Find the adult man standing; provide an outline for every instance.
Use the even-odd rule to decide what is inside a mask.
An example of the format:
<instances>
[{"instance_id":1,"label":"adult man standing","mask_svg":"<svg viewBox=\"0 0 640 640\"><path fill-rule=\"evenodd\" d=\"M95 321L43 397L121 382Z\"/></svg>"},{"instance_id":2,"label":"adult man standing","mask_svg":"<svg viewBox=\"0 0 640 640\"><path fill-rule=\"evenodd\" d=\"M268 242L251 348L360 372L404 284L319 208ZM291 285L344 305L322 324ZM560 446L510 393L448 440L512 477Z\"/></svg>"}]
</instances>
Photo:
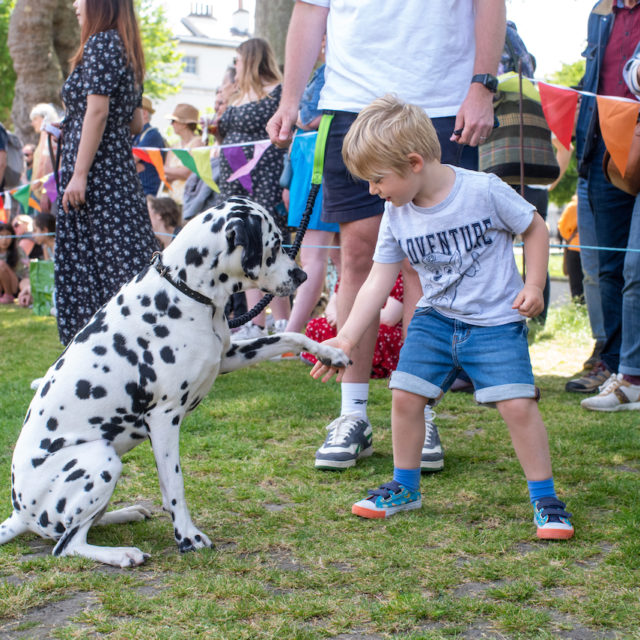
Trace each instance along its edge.
<instances>
[{"instance_id":1,"label":"adult man standing","mask_svg":"<svg viewBox=\"0 0 640 640\"><path fill-rule=\"evenodd\" d=\"M605 343L600 355L600 362L584 377L569 381L566 386L567 391L589 393L603 389L600 395L582 401L582 406L588 409L603 409L609 411L625 408L640 396L640 368L638 338L637 310L631 313L632 303L638 296L639 265L634 255L627 255L624 250L631 247L630 230L636 198L615 187L606 180L602 167L605 146L599 124L596 98L583 94L576 126L576 152L580 176L586 179L589 203L594 216L590 219L593 229L585 229L596 238L597 246L608 248L598 252L598 272L605 336ZM580 87L585 91L602 95L636 99L624 80L623 71L625 64L632 56L640 40L640 3L636 0L599 0L591 11L587 28L586 68ZM582 220L578 209L578 228L581 239L587 236L584 227L586 220ZM627 356L632 356L636 363L621 361L621 347L625 342ZM621 395L635 397L622 402ZM610 251L617 247L620 251Z\"/></svg>"},{"instance_id":2,"label":"adult man standing","mask_svg":"<svg viewBox=\"0 0 640 640\"><path fill-rule=\"evenodd\" d=\"M583 400L581 404L586 409L608 411L640 409L640 262L637 252L640 248L640 209L636 203L638 199L616 188L605 179L602 164L605 145L600 129L595 98L583 95L576 130L576 145L579 173L587 179L588 196L592 211L597 246L609 248L598 253L599 283L606 340L600 356L602 360L587 376L567 383L566 390L585 392L601 391L598 395ZM583 90L602 95L623 97L633 99L640 93L638 82L638 52L640 40L640 2L636 0L599 0L589 16L585 74L581 83ZM625 82L623 71L629 59ZM622 251L610 251L617 247Z\"/></svg>"},{"instance_id":3,"label":"adult man standing","mask_svg":"<svg viewBox=\"0 0 640 640\"><path fill-rule=\"evenodd\" d=\"M293 11L287 38L284 85L280 107L266 128L274 145L287 145L297 118L299 101L326 33L327 43L325 82L318 107L335 113L328 136L323 181L323 221L340 223L341 278L337 301L339 328L346 319L355 298L370 269L384 202L368 192L367 183L353 180L342 163L341 150L343 138L359 111L375 98L392 91L405 101L421 105L433 120L443 150L442 162L477 169L477 144L489 135L493 126L493 93L496 87L495 75L505 40L505 0L390 0L382 3L375 0L298 0ZM373 323L352 355L353 363L342 378L342 415L327 427L329 432L323 446L316 452L316 467L323 469L343 469L354 465L357 458L371 453L372 430L366 414L370 369L378 327ZM439 470L443 465L442 451L430 409L424 414L427 427L422 469ZM420 296L420 287L414 272L403 270L406 307L412 310ZM405 328L410 315L405 314Z\"/></svg>"},{"instance_id":4,"label":"adult man standing","mask_svg":"<svg viewBox=\"0 0 640 640\"><path fill-rule=\"evenodd\" d=\"M142 105L143 127L141 132L133 138L132 146L137 147L165 148L165 142L160 132L156 127L152 127L150 122L151 116L155 111L151 101L147 96L143 96L142 101ZM156 169L153 165L136 157L136 166L142 185L144 194L155 196L158 192L161 180ZM162 152L163 160L166 152Z\"/></svg>"}]
</instances>

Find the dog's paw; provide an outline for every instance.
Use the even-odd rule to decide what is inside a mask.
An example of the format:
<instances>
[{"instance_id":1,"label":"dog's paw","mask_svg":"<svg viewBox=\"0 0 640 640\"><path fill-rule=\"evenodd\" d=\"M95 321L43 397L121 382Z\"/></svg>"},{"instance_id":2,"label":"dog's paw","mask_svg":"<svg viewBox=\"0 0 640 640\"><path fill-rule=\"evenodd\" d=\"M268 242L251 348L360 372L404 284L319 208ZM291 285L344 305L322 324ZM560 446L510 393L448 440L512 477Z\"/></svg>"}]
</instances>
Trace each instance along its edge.
<instances>
[{"instance_id":1,"label":"dog's paw","mask_svg":"<svg viewBox=\"0 0 640 640\"><path fill-rule=\"evenodd\" d=\"M195 528L189 535L181 536L179 540L176 535L176 540L178 545L179 551L183 553L191 552L201 548L213 548L213 544L207 536Z\"/></svg>"},{"instance_id":2,"label":"dog's paw","mask_svg":"<svg viewBox=\"0 0 640 640\"><path fill-rule=\"evenodd\" d=\"M313 353L321 363L328 367L343 368L351 364L351 361L345 353L341 350L327 345L319 344Z\"/></svg>"}]
</instances>

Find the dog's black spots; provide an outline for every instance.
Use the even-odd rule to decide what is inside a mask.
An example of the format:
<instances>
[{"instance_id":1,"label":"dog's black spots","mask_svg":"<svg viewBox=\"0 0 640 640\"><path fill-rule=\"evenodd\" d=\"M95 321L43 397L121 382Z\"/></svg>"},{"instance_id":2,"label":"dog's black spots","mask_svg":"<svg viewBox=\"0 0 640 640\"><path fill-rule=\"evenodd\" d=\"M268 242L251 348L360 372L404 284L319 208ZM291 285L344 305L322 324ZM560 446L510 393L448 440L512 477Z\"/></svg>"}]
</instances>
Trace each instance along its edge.
<instances>
[{"instance_id":1,"label":"dog's black spots","mask_svg":"<svg viewBox=\"0 0 640 640\"><path fill-rule=\"evenodd\" d=\"M108 332L108 326L104 321L107 313L102 309L94 315L92 320L77 334L73 342L76 343L85 343L92 335Z\"/></svg>"},{"instance_id":2,"label":"dog's black spots","mask_svg":"<svg viewBox=\"0 0 640 640\"><path fill-rule=\"evenodd\" d=\"M77 526L69 531L68 529L65 533L60 539L54 548L52 554L55 556L59 556L64 550L69 543L77 533L79 529L79 526Z\"/></svg>"},{"instance_id":3,"label":"dog's black spots","mask_svg":"<svg viewBox=\"0 0 640 640\"><path fill-rule=\"evenodd\" d=\"M192 411L198 406L202 399L200 397L196 397L191 403L189 407L188 408L188 412L190 412Z\"/></svg>"},{"instance_id":4,"label":"dog's black spots","mask_svg":"<svg viewBox=\"0 0 640 640\"><path fill-rule=\"evenodd\" d=\"M187 275L187 273L185 269L183 268L184 269L180 269L178 273L178 278L183 281L186 281Z\"/></svg>"},{"instance_id":5,"label":"dog's black spots","mask_svg":"<svg viewBox=\"0 0 640 640\"><path fill-rule=\"evenodd\" d=\"M77 464L77 459L73 459L66 463L62 469L63 472L67 472Z\"/></svg>"},{"instance_id":6,"label":"dog's black spots","mask_svg":"<svg viewBox=\"0 0 640 640\"><path fill-rule=\"evenodd\" d=\"M140 304L144 307L149 307L151 304L151 300L149 296L145 295L144 294L140 300Z\"/></svg>"},{"instance_id":7,"label":"dog's black spots","mask_svg":"<svg viewBox=\"0 0 640 640\"><path fill-rule=\"evenodd\" d=\"M187 380L185 380L181 383L180 388L182 390L184 390L188 388L189 384Z\"/></svg>"},{"instance_id":8,"label":"dog's black spots","mask_svg":"<svg viewBox=\"0 0 640 640\"><path fill-rule=\"evenodd\" d=\"M66 498L62 497L58 502L56 506L56 509L57 513L62 514L65 508L66 504Z\"/></svg>"},{"instance_id":9,"label":"dog's black spots","mask_svg":"<svg viewBox=\"0 0 640 640\"><path fill-rule=\"evenodd\" d=\"M145 322L149 324L155 324L157 320L157 316L153 313L147 312L142 315L142 320Z\"/></svg>"},{"instance_id":10,"label":"dog's black spots","mask_svg":"<svg viewBox=\"0 0 640 640\"><path fill-rule=\"evenodd\" d=\"M180 404L183 406L185 405L188 399L189 392L187 391L181 398Z\"/></svg>"},{"instance_id":11,"label":"dog's black spots","mask_svg":"<svg viewBox=\"0 0 640 640\"><path fill-rule=\"evenodd\" d=\"M54 417L50 417L47 422L46 424L46 428L50 431L54 431L57 429L58 425L58 420Z\"/></svg>"},{"instance_id":12,"label":"dog's black spots","mask_svg":"<svg viewBox=\"0 0 640 640\"><path fill-rule=\"evenodd\" d=\"M125 336L119 333L115 333L113 337L113 348L121 357L126 358L128 362L132 365L138 364L138 357L136 353L132 350L128 349L126 345L126 340Z\"/></svg>"},{"instance_id":13,"label":"dog's black spots","mask_svg":"<svg viewBox=\"0 0 640 640\"><path fill-rule=\"evenodd\" d=\"M130 308L127 306L123 306L121 309L121 314L123 317L127 317L132 314L131 313Z\"/></svg>"},{"instance_id":14,"label":"dog's black spots","mask_svg":"<svg viewBox=\"0 0 640 640\"><path fill-rule=\"evenodd\" d=\"M64 447L65 442L65 438L58 438L52 442L49 438L44 438L40 443L40 448L46 450L50 453L54 453L58 451Z\"/></svg>"},{"instance_id":15,"label":"dog's black spots","mask_svg":"<svg viewBox=\"0 0 640 640\"><path fill-rule=\"evenodd\" d=\"M122 424L123 420L122 418L118 416L115 416L110 419L113 424L120 425Z\"/></svg>"},{"instance_id":16,"label":"dog's black spots","mask_svg":"<svg viewBox=\"0 0 640 640\"><path fill-rule=\"evenodd\" d=\"M107 392L105 388L101 386L97 385L99 386L92 387L91 394L94 399L99 399L106 396Z\"/></svg>"},{"instance_id":17,"label":"dog's black spots","mask_svg":"<svg viewBox=\"0 0 640 640\"><path fill-rule=\"evenodd\" d=\"M45 510L40 514L39 521L38 521L41 527L46 528L50 523L47 511Z\"/></svg>"},{"instance_id":18,"label":"dog's black spots","mask_svg":"<svg viewBox=\"0 0 640 640\"><path fill-rule=\"evenodd\" d=\"M66 529L63 523L59 521L58 521L54 529L56 533L60 535L64 533Z\"/></svg>"},{"instance_id":19,"label":"dog's black spots","mask_svg":"<svg viewBox=\"0 0 640 640\"><path fill-rule=\"evenodd\" d=\"M241 291L242 289L242 283L238 282L234 283L234 284L232 289L233 293L237 293Z\"/></svg>"},{"instance_id":20,"label":"dog's black spots","mask_svg":"<svg viewBox=\"0 0 640 640\"><path fill-rule=\"evenodd\" d=\"M103 366L102 369L104 373L108 373L110 372L110 368L107 366Z\"/></svg>"},{"instance_id":21,"label":"dog's black spots","mask_svg":"<svg viewBox=\"0 0 640 640\"><path fill-rule=\"evenodd\" d=\"M111 474L107 471L105 470L100 474L105 483L109 483L112 479L112 478Z\"/></svg>"},{"instance_id":22,"label":"dog's black spots","mask_svg":"<svg viewBox=\"0 0 640 640\"><path fill-rule=\"evenodd\" d=\"M195 551L195 548L190 538L184 537L180 542L178 546L181 553L183 553Z\"/></svg>"},{"instance_id":23,"label":"dog's black spots","mask_svg":"<svg viewBox=\"0 0 640 640\"><path fill-rule=\"evenodd\" d=\"M212 278L210 281L209 285L211 288L215 287L215 279Z\"/></svg>"},{"instance_id":24,"label":"dog's black spots","mask_svg":"<svg viewBox=\"0 0 640 640\"><path fill-rule=\"evenodd\" d=\"M132 439L140 440L144 440L146 437L145 435L136 433L132 433L128 436Z\"/></svg>"},{"instance_id":25,"label":"dog's black spots","mask_svg":"<svg viewBox=\"0 0 640 640\"><path fill-rule=\"evenodd\" d=\"M228 274L224 273L222 273L218 275L220 282L224 283L225 282L227 281L229 277Z\"/></svg>"},{"instance_id":26,"label":"dog's black spots","mask_svg":"<svg viewBox=\"0 0 640 640\"><path fill-rule=\"evenodd\" d=\"M153 393L147 393L143 387L134 382L128 382L125 386L125 390L132 400L131 412L136 415L145 412L150 408L150 404L153 398Z\"/></svg>"},{"instance_id":27,"label":"dog's black spots","mask_svg":"<svg viewBox=\"0 0 640 640\"><path fill-rule=\"evenodd\" d=\"M232 344L229 350L226 352L225 357L229 358L234 356L239 347L237 344Z\"/></svg>"},{"instance_id":28,"label":"dog's black spots","mask_svg":"<svg viewBox=\"0 0 640 640\"><path fill-rule=\"evenodd\" d=\"M127 414L127 410L123 407L117 407L115 410L116 413L122 415Z\"/></svg>"},{"instance_id":29,"label":"dog's black spots","mask_svg":"<svg viewBox=\"0 0 640 640\"><path fill-rule=\"evenodd\" d=\"M12 488L11 494L12 496L12 503L16 511L20 511L21 509L20 505L17 498L15 490ZM12 481L13 483L13 478Z\"/></svg>"},{"instance_id":30,"label":"dog's black spots","mask_svg":"<svg viewBox=\"0 0 640 640\"><path fill-rule=\"evenodd\" d=\"M45 457L39 458L32 458L31 463L34 468L36 468L44 463L46 459L46 455Z\"/></svg>"},{"instance_id":31,"label":"dog's black spots","mask_svg":"<svg viewBox=\"0 0 640 640\"><path fill-rule=\"evenodd\" d=\"M125 428L116 424L112 422L108 422L100 426L100 430L102 431L102 437L109 441L113 441L117 436L125 431Z\"/></svg>"},{"instance_id":32,"label":"dog's black spots","mask_svg":"<svg viewBox=\"0 0 640 640\"><path fill-rule=\"evenodd\" d=\"M84 487L84 491L87 492L91 491L93 489L94 485L91 481L90 483L87 483Z\"/></svg>"},{"instance_id":33,"label":"dog's black spots","mask_svg":"<svg viewBox=\"0 0 640 640\"><path fill-rule=\"evenodd\" d=\"M92 350L94 354L101 356L106 355L107 351L106 347L100 345L96 345Z\"/></svg>"},{"instance_id":34,"label":"dog's black spots","mask_svg":"<svg viewBox=\"0 0 640 640\"><path fill-rule=\"evenodd\" d=\"M188 265L193 265L196 267L200 267L203 263L203 259L209 253L207 252L205 253L206 250L201 251L196 248L192 247L186 251L185 256L185 263Z\"/></svg>"},{"instance_id":35,"label":"dog's black spots","mask_svg":"<svg viewBox=\"0 0 640 640\"><path fill-rule=\"evenodd\" d=\"M95 416L93 417L92 417L87 421L91 424L101 424L103 421L104 423L104 418L99 416Z\"/></svg>"},{"instance_id":36,"label":"dog's black spots","mask_svg":"<svg viewBox=\"0 0 640 640\"><path fill-rule=\"evenodd\" d=\"M169 297L165 291L160 291L155 295L154 299L155 305L157 310L161 312L165 312L169 305Z\"/></svg>"},{"instance_id":37,"label":"dog's black spots","mask_svg":"<svg viewBox=\"0 0 640 640\"><path fill-rule=\"evenodd\" d=\"M148 381L155 382L157 378L155 371L152 367L146 364L139 364L139 371L141 379L140 384L145 387Z\"/></svg>"},{"instance_id":38,"label":"dog's black spots","mask_svg":"<svg viewBox=\"0 0 640 640\"><path fill-rule=\"evenodd\" d=\"M120 306L123 304L124 300L124 296L121 294L119 294L116 299L116 303Z\"/></svg>"},{"instance_id":39,"label":"dog's black spots","mask_svg":"<svg viewBox=\"0 0 640 640\"><path fill-rule=\"evenodd\" d=\"M182 313L178 307L174 305L173 305L169 307L168 312L168 316L172 319L179 319L182 315Z\"/></svg>"},{"instance_id":40,"label":"dog's black spots","mask_svg":"<svg viewBox=\"0 0 640 640\"><path fill-rule=\"evenodd\" d=\"M225 219L221 217L220 217L212 224L211 229L212 233L218 233L223 227L225 223Z\"/></svg>"},{"instance_id":41,"label":"dog's black spots","mask_svg":"<svg viewBox=\"0 0 640 640\"><path fill-rule=\"evenodd\" d=\"M153 330L154 330L155 335L159 338L163 338L167 337L170 333L168 328L164 325L156 325Z\"/></svg>"},{"instance_id":42,"label":"dog's black spots","mask_svg":"<svg viewBox=\"0 0 640 640\"><path fill-rule=\"evenodd\" d=\"M213 217L213 214L211 213L207 213L203 218L202 222L205 223L209 222Z\"/></svg>"},{"instance_id":43,"label":"dog's black spots","mask_svg":"<svg viewBox=\"0 0 640 640\"><path fill-rule=\"evenodd\" d=\"M60 358L56 363L54 369L56 370L60 370L63 365L65 361L65 359L64 358Z\"/></svg>"},{"instance_id":44,"label":"dog's black spots","mask_svg":"<svg viewBox=\"0 0 640 640\"><path fill-rule=\"evenodd\" d=\"M144 362L149 365L152 365L154 361L153 355L150 351L146 350L145 350L142 357L143 357Z\"/></svg>"},{"instance_id":45,"label":"dog's black spots","mask_svg":"<svg viewBox=\"0 0 640 640\"><path fill-rule=\"evenodd\" d=\"M137 343L140 347L144 349L148 349L149 345L149 341L141 337L137 337Z\"/></svg>"},{"instance_id":46,"label":"dog's black spots","mask_svg":"<svg viewBox=\"0 0 640 640\"><path fill-rule=\"evenodd\" d=\"M193 538L198 542L200 542L202 539L202 537L198 534Z\"/></svg>"},{"instance_id":47,"label":"dog's black spots","mask_svg":"<svg viewBox=\"0 0 640 640\"><path fill-rule=\"evenodd\" d=\"M84 400L89 398L91 394L91 383L87 380L78 380L76 383L76 388L75 393L78 398Z\"/></svg>"},{"instance_id":48,"label":"dog's black spots","mask_svg":"<svg viewBox=\"0 0 640 640\"><path fill-rule=\"evenodd\" d=\"M84 469L77 469L74 471L65 478L65 482L72 482L79 479L83 477L86 472Z\"/></svg>"},{"instance_id":49,"label":"dog's black spots","mask_svg":"<svg viewBox=\"0 0 640 640\"><path fill-rule=\"evenodd\" d=\"M176 464L175 469L175 473L179 473L180 472L179 467L180 466Z\"/></svg>"},{"instance_id":50,"label":"dog's black spots","mask_svg":"<svg viewBox=\"0 0 640 640\"><path fill-rule=\"evenodd\" d=\"M50 388L50 383L48 380L43 386L40 395L40 397L44 398L47 394Z\"/></svg>"},{"instance_id":51,"label":"dog's black spots","mask_svg":"<svg viewBox=\"0 0 640 640\"><path fill-rule=\"evenodd\" d=\"M31 409L28 410L23 422L23 425L27 423L29 419L31 413Z\"/></svg>"},{"instance_id":52,"label":"dog's black spots","mask_svg":"<svg viewBox=\"0 0 640 640\"><path fill-rule=\"evenodd\" d=\"M175 427L176 426L180 424L180 417L181 416L177 415L173 417L172 423Z\"/></svg>"},{"instance_id":53,"label":"dog's black spots","mask_svg":"<svg viewBox=\"0 0 640 640\"><path fill-rule=\"evenodd\" d=\"M178 530L176 529L174 529L174 536L177 541L179 541L181 540L182 536Z\"/></svg>"},{"instance_id":54,"label":"dog's black spots","mask_svg":"<svg viewBox=\"0 0 640 640\"><path fill-rule=\"evenodd\" d=\"M160 354L161 359L165 362L169 364L175 363L175 357L173 351L170 346L166 346L161 349Z\"/></svg>"}]
</instances>

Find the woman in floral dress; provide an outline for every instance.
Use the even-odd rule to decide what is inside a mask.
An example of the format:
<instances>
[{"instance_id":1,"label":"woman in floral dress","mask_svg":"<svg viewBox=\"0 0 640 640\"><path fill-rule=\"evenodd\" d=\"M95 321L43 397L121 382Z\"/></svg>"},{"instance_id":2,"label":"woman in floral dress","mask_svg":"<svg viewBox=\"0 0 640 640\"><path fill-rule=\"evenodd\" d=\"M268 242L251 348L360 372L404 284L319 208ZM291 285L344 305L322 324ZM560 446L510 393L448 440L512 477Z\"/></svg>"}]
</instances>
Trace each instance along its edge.
<instances>
[{"instance_id":1,"label":"woman in floral dress","mask_svg":"<svg viewBox=\"0 0 640 640\"><path fill-rule=\"evenodd\" d=\"M58 329L61 342L66 345L100 307L128 280L147 265L157 246L131 150L131 134L141 127L141 104L144 58L132 0L75 0L74 5L81 29L81 45L73 60L73 70L61 90L67 113L64 120L60 173L61 205L58 212L55 263L55 278Z\"/></svg>"}]
</instances>

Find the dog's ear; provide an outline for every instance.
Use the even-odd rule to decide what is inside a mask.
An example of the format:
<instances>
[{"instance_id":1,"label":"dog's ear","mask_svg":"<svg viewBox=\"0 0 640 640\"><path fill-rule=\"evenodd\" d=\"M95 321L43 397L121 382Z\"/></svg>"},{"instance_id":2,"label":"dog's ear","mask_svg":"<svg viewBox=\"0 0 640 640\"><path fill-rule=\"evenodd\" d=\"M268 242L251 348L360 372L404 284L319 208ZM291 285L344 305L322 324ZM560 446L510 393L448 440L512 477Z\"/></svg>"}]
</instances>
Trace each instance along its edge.
<instances>
[{"instance_id":1,"label":"dog's ear","mask_svg":"<svg viewBox=\"0 0 640 640\"><path fill-rule=\"evenodd\" d=\"M242 217L233 217L229 219L226 228L226 235L229 254L238 247L242 247L241 265L246 276L252 279L257 279L262 262L263 253L262 230L262 220L260 216L250 214Z\"/></svg>"}]
</instances>

